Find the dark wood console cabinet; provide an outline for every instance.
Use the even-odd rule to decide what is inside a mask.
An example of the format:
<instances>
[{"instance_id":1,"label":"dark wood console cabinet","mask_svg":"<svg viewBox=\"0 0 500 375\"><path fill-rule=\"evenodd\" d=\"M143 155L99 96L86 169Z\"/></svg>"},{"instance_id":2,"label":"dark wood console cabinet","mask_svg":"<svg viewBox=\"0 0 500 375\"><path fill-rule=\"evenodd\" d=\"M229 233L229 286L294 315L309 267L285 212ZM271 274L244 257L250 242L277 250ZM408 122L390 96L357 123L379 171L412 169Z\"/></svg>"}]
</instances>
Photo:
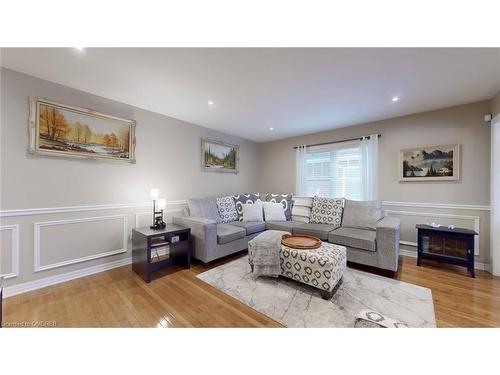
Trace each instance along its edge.
<instances>
[{"instance_id":1,"label":"dark wood console cabinet","mask_svg":"<svg viewBox=\"0 0 500 375\"><path fill-rule=\"evenodd\" d=\"M472 277L475 277L474 259L475 237L478 234L473 230L461 228L457 228L451 229L445 226L437 228L427 225L420 225L416 225L418 233L418 252L417 265L420 266L422 259L431 259L466 267L470 273Z\"/></svg>"}]
</instances>

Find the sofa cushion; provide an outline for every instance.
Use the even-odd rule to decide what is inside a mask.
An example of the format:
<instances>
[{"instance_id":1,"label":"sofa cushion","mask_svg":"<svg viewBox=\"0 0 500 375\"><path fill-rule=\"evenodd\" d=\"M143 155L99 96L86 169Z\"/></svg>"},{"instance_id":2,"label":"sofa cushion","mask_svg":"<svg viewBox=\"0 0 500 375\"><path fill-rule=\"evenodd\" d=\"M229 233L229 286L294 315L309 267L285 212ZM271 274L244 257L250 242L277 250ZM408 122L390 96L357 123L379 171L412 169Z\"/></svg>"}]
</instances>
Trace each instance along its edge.
<instances>
[{"instance_id":1,"label":"sofa cushion","mask_svg":"<svg viewBox=\"0 0 500 375\"><path fill-rule=\"evenodd\" d=\"M228 224L223 223L219 223L217 226L217 244L224 244L246 237L246 230L243 228Z\"/></svg>"},{"instance_id":2,"label":"sofa cushion","mask_svg":"<svg viewBox=\"0 0 500 375\"><path fill-rule=\"evenodd\" d=\"M264 231L266 228L266 224L263 222L245 222L235 221L228 223L228 224L246 229L246 235L248 235Z\"/></svg>"},{"instance_id":3,"label":"sofa cushion","mask_svg":"<svg viewBox=\"0 0 500 375\"><path fill-rule=\"evenodd\" d=\"M371 251L376 251L376 231L363 229L351 228L347 228L343 227L335 230L330 233L328 237L328 241L335 244L343 245L349 247Z\"/></svg>"},{"instance_id":4,"label":"sofa cushion","mask_svg":"<svg viewBox=\"0 0 500 375\"><path fill-rule=\"evenodd\" d=\"M277 203L281 203L283 207L285 215L285 217L287 221L291 220L292 212L292 194L277 194L267 193L264 201L268 202Z\"/></svg>"},{"instance_id":5,"label":"sofa cushion","mask_svg":"<svg viewBox=\"0 0 500 375\"><path fill-rule=\"evenodd\" d=\"M266 221L266 229L269 230L279 230L283 231L292 232L292 230L295 226L303 224L302 222L290 221Z\"/></svg>"},{"instance_id":6,"label":"sofa cushion","mask_svg":"<svg viewBox=\"0 0 500 375\"><path fill-rule=\"evenodd\" d=\"M310 219L310 223L323 224L327 224L334 225L338 227L341 225L342 219L343 203L343 199L337 198L324 198L315 196L313 199Z\"/></svg>"},{"instance_id":7,"label":"sofa cushion","mask_svg":"<svg viewBox=\"0 0 500 375\"><path fill-rule=\"evenodd\" d=\"M234 201L235 205L238 215L238 220L242 222L243 216L243 210L242 205L245 204L251 204L261 200L260 193L248 193L246 194L242 194L233 196Z\"/></svg>"},{"instance_id":8,"label":"sofa cushion","mask_svg":"<svg viewBox=\"0 0 500 375\"><path fill-rule=\"evenodd\" d=\"M197 217L201 217L213 220L217 222L217 223L221 223L221 218L217 207L216 198L202 198L200 199L188 199L188 205L191 216Z\"/></svg>"},{"instance_id":9,"label":"sofa cushion","mask_svg":"<svg viewBox=\"0 0 500 375\"><path fill-rule=\"evenodd\" d=\"M380 201L361 201L345 200L344 211L342 222L342 227L356 228L361 229L376 229L376 223L383 217L383 213Z\"/></svg>"},{"instance_id":10,"label":"sofa cushion","mask_svg":"<svg viewBox=\"0 0 500 375\"><path fill-rule=\"evenodd\" d=\"M234 221L238 219L238 215L236 209L233 197L231 196L227 196L223 197L217 197L216 202L220 218L222 223L226 223Z\"/></svg>"},{"instance_id":11,"label":"sofa cushion","mask_svg":"<svg viewBox=\"0 0 500 375\"><path fill-rule=\"evenodd\" d=\"M327 240L329 233L339 227L335 225L326 224L306 223L302 223L293 228L293 234L301 234L313 236L317 237L322 240Z\"/></svg>"},{"instance_id":12,"label":"sofa cushion","mask_svg":"<svg viewBox=\"0 0 500 375\"><path fill-rule=\"evenodd\" d=\"M300 221L306 223L308 223L310 220L313 198L311 197L293 197L292 216L292 221Z\"/></svg>"}]
</instances>

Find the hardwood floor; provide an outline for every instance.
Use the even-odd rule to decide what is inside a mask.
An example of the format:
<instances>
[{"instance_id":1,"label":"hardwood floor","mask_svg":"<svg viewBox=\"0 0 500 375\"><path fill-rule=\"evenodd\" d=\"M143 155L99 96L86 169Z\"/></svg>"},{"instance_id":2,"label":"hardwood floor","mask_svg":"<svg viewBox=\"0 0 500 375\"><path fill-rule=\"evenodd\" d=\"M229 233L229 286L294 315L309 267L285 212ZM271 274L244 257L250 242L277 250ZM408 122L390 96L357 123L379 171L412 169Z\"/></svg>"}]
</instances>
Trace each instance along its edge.
<instances>
[{"instance_id":1,"label":"hardwood floor","mask_svg":"<svg viewBox=\"0 0 500 375\"><path fill-rule=\"evenodd\" d=\"M196 264L189 270L172 268L157 277L148 285L127 266L16 296L4 299L4 324L8 325L16 322L53 321L60 327L281 327L278 323L196 278L197 273L206 271L202 265ZM500 327L500 279L482 271L477 272L476 279L468 278L464 269L450 266L437 267L429 262L417 268L415 258L401 257L400 269L394 278L432 289L438 327ZM213 267L234 259L242 254L214 263ZM366 271L366 267L349 265Z\"/></svg>"}]
</instances>

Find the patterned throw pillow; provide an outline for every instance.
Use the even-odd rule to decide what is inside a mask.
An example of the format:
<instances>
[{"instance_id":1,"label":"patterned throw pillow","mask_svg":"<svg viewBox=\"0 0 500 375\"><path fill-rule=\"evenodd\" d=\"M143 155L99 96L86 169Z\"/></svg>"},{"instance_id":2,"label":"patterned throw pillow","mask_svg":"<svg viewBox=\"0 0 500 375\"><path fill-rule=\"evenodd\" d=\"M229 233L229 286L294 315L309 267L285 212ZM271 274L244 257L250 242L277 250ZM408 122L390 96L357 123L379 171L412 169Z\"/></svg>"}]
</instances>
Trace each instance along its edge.
<instances>
[{"instance_id":1,"label":"patterned throw pillow","mask_svg":"<svg viewBox=\"0 0 500 375\"><path fill-rule=\"evenodd\" d=\"M269 192L266 196L265 201L268 202L277 203L281 203L283 206L286 220L289 221L291 220L292 212L292 194L269 194Z\"/></svg>"},{"instance_id":2,"label":"patterned throw pillow","mask_svg":"<svg viewBox=\"0 0 500 375\"><path fill-rule=\"evenodd\" d=\"M313 200L310 221L311 223L324 224L329 224L337 226L335 227L340 227L342 220L343 203L343 199L337 198L323 198L315 196Z\"/></svg>"},{"instance_id":3,"label":"patterned throw pillow","mask_svg":"<svg viewBox=\"0 0 500 375\"><path fill-rule=\"evenodd\" d=\"M216 200L217 206L219 213L220 218L221 216L222 223L232 222L238 220L238 215L234 201L233 196L226 196L224 197L217 197Z\"/></svg>"},{"instance_id":4,"label":"patterned throw pillow","mask_svg":"<svg viewBox=\"0 0 500 375\"><path fill-rule=\"evenodd\" d=\"M259 193L249 193L245 194L242 194L233 196L234 201L236 209L238 216L238 220L241 221L243 220L243 212L242 205L245 204L251 204L257 202L257 201L262 202L261 198Z\"/></svg>"}]
</instances>

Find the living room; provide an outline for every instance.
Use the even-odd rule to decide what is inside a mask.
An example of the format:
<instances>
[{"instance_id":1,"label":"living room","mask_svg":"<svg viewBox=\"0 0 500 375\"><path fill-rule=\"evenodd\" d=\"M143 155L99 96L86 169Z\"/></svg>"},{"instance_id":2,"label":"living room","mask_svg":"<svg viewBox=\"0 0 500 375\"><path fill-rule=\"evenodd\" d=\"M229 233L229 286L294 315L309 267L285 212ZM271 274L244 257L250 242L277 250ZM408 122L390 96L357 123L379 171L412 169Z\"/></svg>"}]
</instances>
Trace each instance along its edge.
<instances>
[{"instance_id":1,"label":"living room","mask_svg":"<svg viewBox=\"0 0 500 375\"><path fill-rule=\"evenodd\" d=\"M380 337L394 341L397 329L371 331L358 328L410 328L405 344L424 331L423 343L443 335L434 345L456 342L447 330L417 330L413 328L500 328L500 180L500 47L494 43L472 46L458 42L393 44L325 43L307 45L230 43L133 45L123 42L101 44L74 38L62 44L4 42L0 51L0 327L0 337L10 338L20 328L45 328L26 332L68 335L58 328L143 328L124 332L127 338L163 340L145 328L230 328L234 330L194 330L197 346L211 342L210 332L221 332L224 341L256 335L240 328L323 328L319 330L263 330L262 340L317 340L329 342L331 331L348 341L352 352L361 338L375 344ZM497 330L459 330L473 341L491 339ZM187 346L193 343L180 330L173 330L172 337ZM120 342L120 334L100 329L98 335Z\"/></svg>"}]
</instances>

